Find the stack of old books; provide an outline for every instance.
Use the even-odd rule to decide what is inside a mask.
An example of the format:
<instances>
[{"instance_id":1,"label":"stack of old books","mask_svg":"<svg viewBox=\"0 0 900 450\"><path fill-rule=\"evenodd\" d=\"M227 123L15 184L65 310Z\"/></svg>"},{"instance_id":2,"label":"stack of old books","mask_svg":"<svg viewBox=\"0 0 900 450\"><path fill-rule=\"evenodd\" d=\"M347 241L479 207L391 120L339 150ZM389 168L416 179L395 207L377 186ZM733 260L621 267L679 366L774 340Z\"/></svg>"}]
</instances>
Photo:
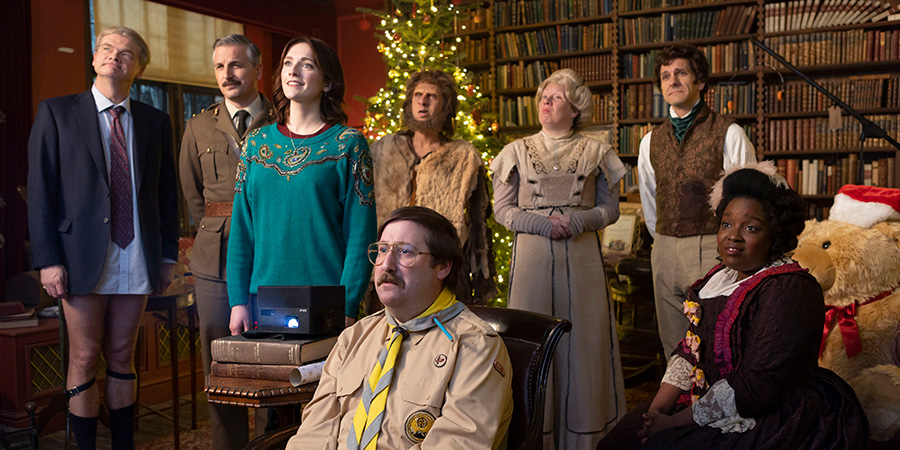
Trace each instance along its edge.
<instances>
[{"instance_id":1,"label":"stack of old books","mask_svg":"<svg viewBox=\"0 0 900 450\"><path fill-rule=\"evenodd\" d=\"M212 361L210 376L221 377L268 380L290 382L295 386L317 381L323 362L337 341L337 336L318 337L310 339L283 339L281 335L248 338L241 335L237 335L213 340L211 350Z\"/></svg>"},{"instance_id":2,"label":"stack of old books","mask_svg":"<svg viewBox=\"0 0 900 450\"><path fill-rule=\"evenodd\" d=\"M31 327L38 325L38 317L36 316L33 308L26 308L21 301L6 301L0 303L0 329Z\"/></svg>"}]
</instances>

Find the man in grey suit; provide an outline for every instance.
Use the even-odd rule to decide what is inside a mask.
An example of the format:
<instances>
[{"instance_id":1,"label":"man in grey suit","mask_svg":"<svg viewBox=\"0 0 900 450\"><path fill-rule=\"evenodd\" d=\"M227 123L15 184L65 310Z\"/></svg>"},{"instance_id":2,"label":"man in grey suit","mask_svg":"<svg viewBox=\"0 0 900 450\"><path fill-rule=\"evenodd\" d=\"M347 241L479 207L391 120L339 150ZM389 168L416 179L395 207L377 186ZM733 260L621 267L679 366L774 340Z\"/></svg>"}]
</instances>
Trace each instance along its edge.
<instances>
[{"instance_id":1,"label":"man in grey suit","mask_svg":"<svg viewBox=\"0 0 900 450\"><path fill-rule=\"evenodd\" d=\"M128 97L132 83L141 76L151 57L143 37L127 27L113 27L98 33L92 64L97 75L92 89L84 93L45 100L39 105L29 141L28 216L35 268L40 270L41 282L49 294L61 300L66 319L69 356L66 389L69 399L70 423L80 449L94 449L100 396L94 382L101 351L106 359L105 399L109 412L113 449L133 449L133 428L136 387L133 360L136 336L149 293L160 293L169 285L178 250L177 193L169 115Z\"/></svg>"},{"instance_id":2,"label":"man in grey suit","mask_svg":"<svg viewBox=\"0 0 900 450\"><path fill-rule=\"evenodd\" d=\"M228 299L225 276L225 265L236 172L243 140L255 129L276 121L273 106L258 90L258 81L261 77L260 49L245 36L233 34L217 39L214 44L212 58L218 86L225 98L189 120L183 137L179 159L181 183L190 213L197 227L190 264L194 276L199 317L204 373L209 376L211 363L210 344L213 339L231 335L229 324L231 310ZM209 403L214 449L238 449L248 442L248 420L246 408Z\"/></svg>"}]
</instances>

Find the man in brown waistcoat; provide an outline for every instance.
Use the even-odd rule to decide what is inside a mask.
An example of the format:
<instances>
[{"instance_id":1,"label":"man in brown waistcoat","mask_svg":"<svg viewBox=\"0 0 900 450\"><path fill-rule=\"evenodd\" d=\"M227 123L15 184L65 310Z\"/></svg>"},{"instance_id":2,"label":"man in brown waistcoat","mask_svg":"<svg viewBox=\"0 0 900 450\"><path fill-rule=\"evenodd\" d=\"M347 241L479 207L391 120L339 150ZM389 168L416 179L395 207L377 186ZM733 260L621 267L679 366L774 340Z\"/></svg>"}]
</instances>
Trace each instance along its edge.
<instances>
[{"instance_id":1,"label":"man in brown waistcoat","mask_svg":"<svg viewBox=\"0 0 900 450\"><path fill-rule=\"evenodd\" d=\"M217 83L224 98L187 122L180 153L180 175L185 198L197 229L190 262L195 281L201 340L204 374L209 375L211 362L210 343L214 339L231 335L229 324L231 310L228 299L225 276L225 265L236 172L243 140L253 130L274 122L275 116L271 102L258 92L258 81L261 76L260 49L244 35L232 34L216 40L213 46L213 62ZM240 449L248 442L248 420L246 408L209 404L214 449Z\"/></svg>"},{"instance_id":2,"label":"man in brown waistcoat","mask_svg":"<svg viewBox=\"0 0 900 450\"><path fill-rule=\"evenodd\" d=\"M493 257L491 231L486 222L490 209L483 161L473 145L463 140L453 138L455 130L454 121L459 103L457 85L451 75L439 70L425 70L412 75L406 85L406 94L403 106L403 120L408 130L385 136L371 145L375 186L377 222L379 227L392 211L402 206L423 206L435 210L453 223L462 243L465 257L461 267L461 275L454 289L458 299L466 303L483 304L497 293L495 281L496 272ZM371 309L370 301L367 297L367 309Z\"/></svg>"},{"instance_id":3,"label":"man in brown waistcoat","mask_svg":"<svg viewBox=\"0 0 900 450\"><path fill-rule=\"evenodd\" d=\"M691 285L715 265L717 255L716 236L718 224L707 202L711 188L724 169L756 160L753 146L740 126L711 110L703 100L709 77L709 64L703 53L693 46L678 45L664 48L656 57L654 68L654 81L669 106L669 119L644 136L640 145L638 163L640 193L645 219L654 241L651 257L656 307L660 336L666 355L671 354L688 329L688 320L684 315L682 306Z\"/></svg>"}]
</instances>

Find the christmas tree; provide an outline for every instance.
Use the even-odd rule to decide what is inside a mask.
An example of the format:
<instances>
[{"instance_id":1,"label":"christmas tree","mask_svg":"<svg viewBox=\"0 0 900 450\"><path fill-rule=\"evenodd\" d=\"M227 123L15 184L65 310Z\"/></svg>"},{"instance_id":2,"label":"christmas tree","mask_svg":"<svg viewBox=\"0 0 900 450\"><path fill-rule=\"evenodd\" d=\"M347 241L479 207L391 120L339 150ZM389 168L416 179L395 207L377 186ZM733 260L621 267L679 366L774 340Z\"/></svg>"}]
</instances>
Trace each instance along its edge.
<instances>
[{"instance_id":1,"label":"christmas tree","mask_svg":"<svg viewBox=\"0 0 900 450\"><path fill-rule=\"evenodd\" d=\"M457 83L460 104L456 119L455 139L463 139L473 144L480 153L487 166L502 148L501 142L492 134L497 127L495 115L482 113L489 108L490 101L473 75L459 64L467 56L460 49L461 38L452 36L461 22L471 21L470 13L479 4L456 5L450 2L415 2L411 0L392 0L388 12L359 8L358 10L381 18L380 24L376 26L376 36L379 40L378 49L386 63L388 70L388 84L367 102L364 133L370 141L402 129L402 107L405 97L405 83L412 74L423 69L441 70L453 76ZM491 218L489 224L493 230L495 258L500 292L492 304L501 305L506 303L512 236L510 232Z\"/></svg>"}]
</instances>

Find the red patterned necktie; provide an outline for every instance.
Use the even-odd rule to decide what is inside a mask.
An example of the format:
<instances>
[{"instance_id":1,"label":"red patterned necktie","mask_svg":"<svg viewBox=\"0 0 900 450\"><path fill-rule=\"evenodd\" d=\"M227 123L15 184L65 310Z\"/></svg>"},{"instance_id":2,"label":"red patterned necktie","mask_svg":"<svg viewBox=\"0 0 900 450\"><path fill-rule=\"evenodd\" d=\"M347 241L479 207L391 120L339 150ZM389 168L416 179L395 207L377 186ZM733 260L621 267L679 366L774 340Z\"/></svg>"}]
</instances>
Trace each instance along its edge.
<instances>
[{"instance_id":1,"label":"red patterned necktie","mask_svg":"<svg viewBox=\"0 0 900 450\"><path fill-rule=\"evenodd\" d=\"M121 248L125 249L134 238L132 189L127 150L124 133L119 117L126 111L122 105L109 110L112 117L112 121L110 129L110 149L111 167L110 174L112 239Z\"/></svg>"}]
</instances>

